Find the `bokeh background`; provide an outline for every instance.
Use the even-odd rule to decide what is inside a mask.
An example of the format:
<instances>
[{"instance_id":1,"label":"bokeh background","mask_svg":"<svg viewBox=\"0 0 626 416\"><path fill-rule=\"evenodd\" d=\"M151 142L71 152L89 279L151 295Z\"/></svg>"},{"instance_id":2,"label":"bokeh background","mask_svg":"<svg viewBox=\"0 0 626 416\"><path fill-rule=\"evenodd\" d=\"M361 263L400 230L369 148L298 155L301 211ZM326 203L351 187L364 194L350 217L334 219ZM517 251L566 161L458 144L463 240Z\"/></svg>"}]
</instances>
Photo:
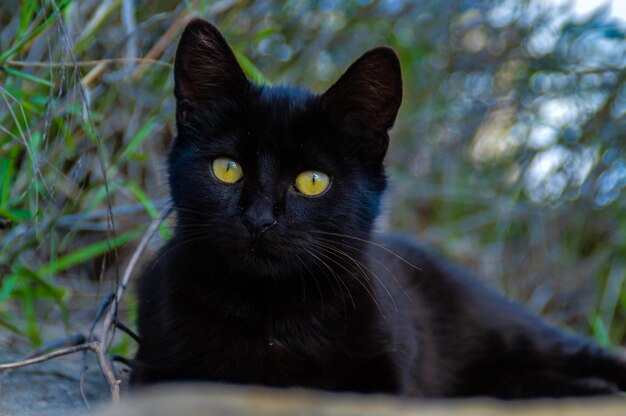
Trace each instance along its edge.
<instances>
[{"instance_id":1,"label":"bokeh background","mask_svg":"<svg viewBox=\"0 0 626 416\"><path fill-rule=\"evenodd\" d=\"M188 1L86 0L10 0L0 3L0 326L17 342L36 345L44 341L47 324L63 322L70 334L75 317L92 318L101 298L112 291L129 256L150 221L168 201L164 164L167 148L175 135L172 64L178 38L188 19L198 16L213 20L231 44L248 76L260 83L294 83L321 93L364 51L380 44L392 45L401 58L404 81L404 101L394 130L387 162L392 183L380 227L414 233L431 246L553 322L591 336L604 345L626 343L626 190L626 22L615 15L610 4L580 14L574 2L509 0ZM127 324L133 325L134 297L128 292L125 298ZM166 223L150 248L155 249L170 232ZM120 340L117 351L127 352L131 342Z\"/></svg>"}]
</instances>

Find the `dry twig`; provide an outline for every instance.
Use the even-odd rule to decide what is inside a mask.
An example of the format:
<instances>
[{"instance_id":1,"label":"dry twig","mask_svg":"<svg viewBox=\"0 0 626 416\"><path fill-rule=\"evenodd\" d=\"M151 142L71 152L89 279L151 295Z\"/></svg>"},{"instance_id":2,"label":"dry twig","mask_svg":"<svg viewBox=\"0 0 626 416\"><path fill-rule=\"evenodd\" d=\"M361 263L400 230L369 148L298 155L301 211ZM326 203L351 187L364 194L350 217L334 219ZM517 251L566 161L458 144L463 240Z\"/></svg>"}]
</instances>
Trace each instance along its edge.
<instances>
[{"instance_id":1,"label":"dry twig","mask_svg":"<svg viewBox=\"0 0 626 416\"><path fill-rule=\"evenodd\" d=\"M99 346L97 341L90 341L75 346L58 349L47 354L39 355L39 356L23 360L5 364L0 364L0 370L10 370L50 360L58 357L67 355L86 350L96 351Z\"/></svg>"},{"instance_id":2,"label":"dry twig","mask_svg":"<svg viewBox=\"0 0 626 416\"><path fill-rule=\"evenodd\" d=\"M7 66L27 67L46 68L72 67L79 66L79 67L90 66L104 65L116 63L121 63L125 64L132 63L138 63L146 66L155 65L170 67L172 67L171 63L155 59L122 57L123 58L108 58L93 60L88 60L72 62L48 62L30 61L10 60L6 62Z\"/></svg>"}]
</instances>

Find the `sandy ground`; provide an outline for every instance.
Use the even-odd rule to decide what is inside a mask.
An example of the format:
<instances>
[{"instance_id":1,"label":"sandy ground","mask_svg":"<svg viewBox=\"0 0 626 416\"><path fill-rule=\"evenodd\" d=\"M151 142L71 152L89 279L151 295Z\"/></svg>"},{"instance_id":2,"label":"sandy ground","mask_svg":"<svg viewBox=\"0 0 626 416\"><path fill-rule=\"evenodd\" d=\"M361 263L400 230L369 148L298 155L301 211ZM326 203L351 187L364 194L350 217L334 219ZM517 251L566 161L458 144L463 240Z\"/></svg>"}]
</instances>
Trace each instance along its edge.
<instances>
[{"instance_id":1,"label":"sandy ground","mask_svg":"<svg viewBox=\"0 0 626 416\"><path fill-rule=\"evenodd\" d=\"M81 353L72 356L62 357L43 363L6 372L0 375L0 415L48 415L69 416L85 414L87 410L81 398L79 387L79 378ZM108 387L99 371L96 363L90 361L90 369L86 372L85 383L85 393L92 407L96 408L101 406L108 398ZM0 356L4 363L21 357L17 354L0 349Z\"/></svg>"},{"instance_id":2,"label":"sandy ground","mask_svg":"<svg viewBox=\"0 0 626 416\"><path fill-rule=\"evenodd\" d=\"M49 415L70 416L84 414L88 411L80 395L79 381L82 353L76 353L18 369L7 371L0 371L0 416L27 415ZM72 280L67 279L66 284L72 291L72 296L67 303L69 310L71 333L83 333L87 332L106 293L102 285L82 279ZM110 399L109 389L101 373L94 354L89 351L85 381L85 394L92 408L99 408ZM4 329L0 329L0 363L7 363L24 358L33 351L29 341ZM40 335L44 343L68 336L68 331L62 323L58 310L47 304L40 309L44 312L39 314L47 319L40 324ZM118 334L120 338L126 335Z\"/></svg>"}]
</instances>

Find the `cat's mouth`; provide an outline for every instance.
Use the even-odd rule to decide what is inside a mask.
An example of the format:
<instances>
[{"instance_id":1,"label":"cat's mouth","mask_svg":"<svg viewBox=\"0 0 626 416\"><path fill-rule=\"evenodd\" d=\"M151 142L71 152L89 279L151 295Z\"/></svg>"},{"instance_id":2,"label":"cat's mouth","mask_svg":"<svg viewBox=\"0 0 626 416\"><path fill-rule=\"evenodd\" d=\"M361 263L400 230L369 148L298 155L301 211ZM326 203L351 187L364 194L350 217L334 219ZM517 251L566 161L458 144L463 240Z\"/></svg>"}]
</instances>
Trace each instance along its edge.
<instances>
[{"instance_id":1,"label":"cat's mouth","mask_svg":"<svg viewBox=\"0 0 626 416\"><path fill-rule=\"evenodd\" d=\"M227 263L230 268L241 274L261 276L289 276L300 270L304 263L310 264L310 244L308 236L296 232L284 233L275 232L257 236L239 234L238 238L234 238L222 245L215 246L222 260Z\"/></svg>"},{"instance_id":2,"label":"cat's mouth","mask_svg":"<svg viewBox=\"0 0 626 416\"><path fill-rule=\"evenodd\" d=\"M295 269L298 263L292 252L293 248L285 247L279 244L261 240L251 240L239 253L233 260L233 267L247 273L253 271L260 276L270 275L275 276L287 274Z\"/></svg>"},{"instance_id":3,"label":"cat's mouth","mask_svg":"<svg viewBox=\"0 0 626 416\"><path fill-rule=\"evenodd\" d=\"M263 261L267 261L278 260L278 256L266 247L261 244L255 243L251 243L247 250L247 256L254 261L259 262Z\"/></svg>"}]
</instances>

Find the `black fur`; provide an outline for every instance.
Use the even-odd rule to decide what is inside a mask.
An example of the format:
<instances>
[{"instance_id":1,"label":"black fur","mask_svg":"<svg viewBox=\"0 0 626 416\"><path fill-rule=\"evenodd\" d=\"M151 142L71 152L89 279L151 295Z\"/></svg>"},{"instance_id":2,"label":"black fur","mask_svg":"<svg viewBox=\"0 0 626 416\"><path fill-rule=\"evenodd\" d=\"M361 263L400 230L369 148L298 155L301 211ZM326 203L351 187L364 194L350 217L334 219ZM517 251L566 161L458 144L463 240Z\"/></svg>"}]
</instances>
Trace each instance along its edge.
<instances>
[{"instance_id":1,"label":"black fur","mask_svg":"<svg viewBox=\"0 0 626 416\"><path fill-rule=\"evenodd\" d=\"M392 126L401 100L401 80L399 63L392 49L379 48L367 52L322 96L291 87L261 87L248 82L225 41L214 26L200 19L190 23L181 38L175 64L178 134L168 160L171 193L177 216L175 234L143 272L139 282L139 332L141 340L131 379L136 383L176 380L205 380L284 386L300 386L340 391L379 392L428 397L486 395L505 398L586 395L613 393L626 388L626 366L621 359L583 339L565 334L527 313L520 306L490 291L465 272L439 260L407 237L372 235L372 227L386 182L382 161L389 142L387 131ZM322 170L333 178L329 190L318 197L305 197L292 187L297 174L308 169ZM244 170L243 180L230 185L219 182L211 172L211 160L226 155L235 158Z\"/></svg>"}]
</instances>

